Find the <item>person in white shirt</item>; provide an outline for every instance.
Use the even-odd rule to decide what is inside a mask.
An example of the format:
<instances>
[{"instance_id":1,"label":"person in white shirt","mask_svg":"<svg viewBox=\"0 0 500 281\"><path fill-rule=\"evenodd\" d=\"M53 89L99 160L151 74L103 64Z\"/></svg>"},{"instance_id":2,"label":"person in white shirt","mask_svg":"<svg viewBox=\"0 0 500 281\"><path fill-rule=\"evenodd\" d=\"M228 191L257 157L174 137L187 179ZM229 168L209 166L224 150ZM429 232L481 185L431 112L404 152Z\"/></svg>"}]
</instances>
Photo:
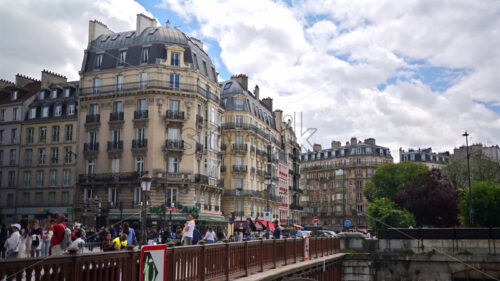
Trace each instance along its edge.
<instances>
[{"instance_id":1,"label":"person in white shirt","mask_svg":"<svg viewBox=\"0 0 500 281\"><path fill-rule=\"evenodd\" d=\"M85 242L81 237L81 233L80 231L76 231L75 233L76 239L73 241L71 243L66 250L68 252L77 251L84 248L83 247L83 246Z\"/></svg>"},{"instance_id":2,"label":"person in white shirt","mask_svg":"<svg viewBox=\"0 0 500 281\"><path fill-rule=\"evenodd\" d=\"M216 237L215 233L212 228L213 227L209 227L205 235L204 239L206 240L207 244L210 244L215 242L215 237Z\"/></svg>"},{"instance_id":3,"label":"person in white shirt","mask_svg":"<svg viewBox=\"0 0 500 281\"><path fill-rule=\"evenodd\" d=\"M195 225L194 216L191 214L189 214L189 221L187 221L184 230L183 235L184 245L192 245L193 236L194 228L195 230Z\"/></svg>"},{"instance_id":4,"label":"person in white shirt","mask_svg":"<svg viewBox=\"0 0 500 281\"><path fill-rule=\"evenodd\" d=\"M20 248L22 241L21 236L19 232L21 230L21 226L18 224L13 224L11 225L12 229L12 232L9 237L6 241L4 245L7 251L7 258L14 258L18 257Z\"/></svg>"}]
</instances>

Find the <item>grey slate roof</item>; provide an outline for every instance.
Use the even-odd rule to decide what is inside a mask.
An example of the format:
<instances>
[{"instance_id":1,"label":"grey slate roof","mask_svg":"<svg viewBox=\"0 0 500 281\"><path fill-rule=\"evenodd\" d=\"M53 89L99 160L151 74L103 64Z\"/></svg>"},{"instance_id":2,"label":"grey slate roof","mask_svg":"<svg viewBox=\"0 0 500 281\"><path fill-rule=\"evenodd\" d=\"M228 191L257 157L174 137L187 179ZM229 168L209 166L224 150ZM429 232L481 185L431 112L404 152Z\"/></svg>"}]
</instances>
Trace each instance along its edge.
<instances>
[{"instance_id":1,"label":"grey slate roof","mask_svg":"<svg viewBox=\"0 0 500 281\"><path fill-rule=\"evenodd\" d=\"M112 69L116 68L120 50L127 50L126 61L126 67L131 67L140 65L140 58L143 47L150 47L148 64L156 64L157 59L166 59L166 54L165 45L178 45L185 48L184 61L191 64L192 70L198 68L201 74L205 76L210 80L217 83L217 79L214 66L208 55L185 34L176 28L164 27L148 27L139 34L134 31L123 32L100 36L95 40L89 43L87 50L82 66L82 72L90 72L94 71L95 58L97 54L103 54L103 60L100 70ZM205 72L203 65L204 60L207 65L207 71ZM198 64L193 63L196 57Z\"/></svg>"}]
</instances>

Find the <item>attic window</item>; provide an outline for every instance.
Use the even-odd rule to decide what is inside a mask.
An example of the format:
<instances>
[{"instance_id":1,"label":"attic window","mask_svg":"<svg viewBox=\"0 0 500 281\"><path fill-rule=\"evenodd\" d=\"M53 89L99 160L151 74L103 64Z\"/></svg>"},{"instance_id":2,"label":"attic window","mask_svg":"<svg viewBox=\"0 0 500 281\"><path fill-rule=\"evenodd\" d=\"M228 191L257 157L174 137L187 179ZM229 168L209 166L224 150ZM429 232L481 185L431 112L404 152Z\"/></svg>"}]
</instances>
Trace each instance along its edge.
<instances>
[{"instance_id":1,"label":"attic window","mask_svg":"<svg viewBox=\"0 0 500 281\"><path fill-rule=\"evenodd\" d=\"M126 38L128 38L132 37L135 32L133 31L129 33L126 35Z\"/></svg>"},{"instance_id":2,"label":"attic window","mask_svg":"<svg viewBox=\"0 0 500 281\"><path fill-rule=\"evenodd\" d=\"M224 89L225 90L230 88L232 84L232 82L229 82L225 84Z\"/></svg>"},{"instance_id":3,"label":"attic window","mask_svg":"<svg viewBox=\"0 0 500 281\"><path fill-rule=\"evenodd\" d=\"M151 30L151 32L150 30L148 34L151 35L153 35L158 29L159 28L155 28Z\"/></svg>"},{"instance_id":4,"label":"attic window","mask_svg":"<svg viewBox=\"0 0 500 281\"><path fill-rule=\"evenodd\" d=\"M11 93L11 97L10 97L12 101L13 101L17 100L18 96L18 90L12 90Z\"/></svg>"},{"instance_id":5,"label":"attic window","mask_svg":"<svg viewBox=\"0 0 500 281\"><path fill-rule=\"evenodd\" d=\"M110 36L105 36L101 41L101 42L105 42Z\"/></svg>"},{"instance_id":6,"label":"attic window","mask_svg":"<svg viewBox=\"0 0 500 281\"><path fill-rule=\"evenodd\" d=\"M111 39L113 41L117 39L120 35L121 34L114 34Z\"/></svg>"}]
</instances>

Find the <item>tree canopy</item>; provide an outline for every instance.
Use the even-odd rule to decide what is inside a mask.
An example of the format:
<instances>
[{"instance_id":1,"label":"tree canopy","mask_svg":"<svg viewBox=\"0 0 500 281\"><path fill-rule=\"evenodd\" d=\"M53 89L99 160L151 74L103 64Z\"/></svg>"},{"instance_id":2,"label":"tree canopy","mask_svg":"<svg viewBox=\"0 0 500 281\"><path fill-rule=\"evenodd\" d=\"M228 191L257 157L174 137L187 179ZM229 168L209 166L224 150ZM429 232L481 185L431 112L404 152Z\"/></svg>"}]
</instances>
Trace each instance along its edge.
<instances>
[{"instance_id":1,"label":"tree canopy","mask_svg":"<svg viewBox=\"0 0 500 281\"><path fill-rule=\"evenodd\" d=\"M472 201L474 212L474 226L485 227L496 226L500 226L500 185L489 181L483 181L481 182L473 182L472 189ZM459 206L460 212L460 220L463 226L471 226L469 222L469 194L468 189L465 189Z\"/></svg>"},{"instance_id":2,"label":"tree canopy","mask_svg":"<svg viewBox=\"0 0 500 281\"><path fill-rule=\"evenodd\" d=\"M406 228L410 226L415 226L416 224L414 216L409 212L405 210L398 209L395 203L389 199L385 198L379 198L381 199L376 199L368 205L367 213L369 226L378 234L380 230L386 229L390 227L399 228Z\"/></svg>"}]
</instances>

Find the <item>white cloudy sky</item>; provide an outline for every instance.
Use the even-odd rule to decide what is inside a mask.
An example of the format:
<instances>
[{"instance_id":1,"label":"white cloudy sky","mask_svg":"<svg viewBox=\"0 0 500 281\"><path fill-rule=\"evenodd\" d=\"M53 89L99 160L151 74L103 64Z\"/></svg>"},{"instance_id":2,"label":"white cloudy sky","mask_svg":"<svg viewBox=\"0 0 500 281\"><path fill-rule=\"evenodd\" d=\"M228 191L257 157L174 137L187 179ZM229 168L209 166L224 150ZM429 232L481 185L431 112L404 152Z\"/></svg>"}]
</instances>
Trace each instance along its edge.
<instances>
[{"instance_id":1,"label":"white cloudy sky","mask_svg":"<svg viewBox=\"0 0 500 281\"><path fill-rule=\"evenodd\" d=\"M187 34L203 40L224 80L234 73L247 73L251 85L260 84L261 96L273 96L275 106L296 117L297 132L305 146L315 142L328 146L331 140L347 141L352 135L362 139L374 136L379 144L390 147L396 159L400 148L432 146L437 151L448 150L465 143L461 133L468 129L473 141L490 145L500 143L500 80L497 72L500 67L500 0L458 1L423 0L415 1L365 0L325 1L274 1L264 0L242 1L193 0L189 1L167 0L152 1L106 0L97 2L80 0L26 1L0 1L0 62L0 77L11 80L19 72L38 77L41 69L46 68L77 79L87 35L88 19L99 19L115 31L135 29L135 15L141 12L155 17L163 24L167 18ZM308 141L307 128L318 128Z\"/></svg>"}]
</instances>

